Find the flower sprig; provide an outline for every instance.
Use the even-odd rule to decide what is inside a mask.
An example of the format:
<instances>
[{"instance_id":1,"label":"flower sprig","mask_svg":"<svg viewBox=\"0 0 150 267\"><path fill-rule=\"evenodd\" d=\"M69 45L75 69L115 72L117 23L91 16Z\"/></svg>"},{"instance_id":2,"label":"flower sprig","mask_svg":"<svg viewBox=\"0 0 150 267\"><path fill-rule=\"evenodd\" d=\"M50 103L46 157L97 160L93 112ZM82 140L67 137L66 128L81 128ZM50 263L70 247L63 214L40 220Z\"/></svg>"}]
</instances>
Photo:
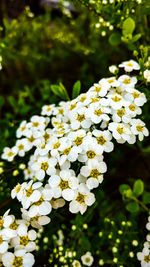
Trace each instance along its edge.
<instances>
[{"instance_id":1,"label":"flower sprig","mask_svg":"<svg viewBox=\"0 0 150 267\"><path fill-rule=\"evenodd\" d=\"M124 69L126 73L118 77L103 78L89 89L87 93L81 94L76 98L70 101L59 103L58 108L54 105L45 105L42 109L40 116L36 115L32 116L29 122L23 121L20 125L17 131L17 140L15 146L11 148L6 147L2 155L3 159L11 161L17 156L24 157L29 151L33 151L29 158L28 165L24 170L25 181L21 184L17 184L11 193L12 198L17 198L21 205L22 218L21 224L36 228L40 228L44 225L49 223L50 219L48 216L52 210L64 206L66 202L69 202L69 211L72 213L80 212L82 215L95 201L95 194L91 191L102 183L104 174L107 170L107 166L104 160L104 152L109 153L113 151L114 147L114 142L134 144L137 138L141 141L149 134L144 122L136 117L142 113L141 107L146 103L146 95L137 89L138 83L137 77L130 74L133 70L137 72L140 68L139 64L133 60L121 63L119 67ZM35 249L34 239L30 239L27 228L24 235L23 243L16 227L15 237L5 238L5 232L2 228L1 235L1 244L6 244L5 249L0 252L2 255L1 260L4 266L17 266L19 260L20 266L32 266L34 263L33 255L28 252ZM7 250L14 247L14 254ZM6 259L10 257L9 265L7 264ZM15 241L10 242L10 238L15 238ZM33 237L37 238L35 232Z\"/></svg>"}]
</instances>

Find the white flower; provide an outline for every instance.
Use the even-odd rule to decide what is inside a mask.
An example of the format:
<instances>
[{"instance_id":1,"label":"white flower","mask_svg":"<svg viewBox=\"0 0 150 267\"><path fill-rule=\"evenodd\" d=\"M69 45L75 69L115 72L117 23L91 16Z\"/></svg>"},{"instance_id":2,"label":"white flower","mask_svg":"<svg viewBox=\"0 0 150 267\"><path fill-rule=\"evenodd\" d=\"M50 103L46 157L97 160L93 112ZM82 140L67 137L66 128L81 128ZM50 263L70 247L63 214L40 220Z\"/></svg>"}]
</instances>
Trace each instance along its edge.
<instances>
[{"instance_id":1,"label":"white flower","mask_svg":"<svg viewBox=\"0 0 150 267\"><path fill-rule=\"evenodd\" d=\"M118 71L118 69L116 65L112 65L109 67L109 71L114 74Z\"/></svg>"},{"instance_id":2,"label":"white flower","mask_svg":"<svg viewBox=\"0 0 150 267\"><path fill-rule=\"evenodd\" d=\"M10 147L5 147L3 151L3 153L1 157L3 159L10 161L12 161L17 154L18 150L17 147L9 148Z\"/></svg>"},{"instance_id":3,"label":"white flower","mask_svg":"<svg viewBox=\"0 0 150 267\"><path fill-rule=\"evenodd\" d=\"M128 60L130 61L126 61L120 64L119 67L122 68L123 67L124 68L126 72L130 72L134 70L139 70L140 68L139 64L135 61L133 60Z\"/></svg>"},{"instance_id":4,"label":"white flower","mask_svg":"<svg viewBox=\"0 0 150 267\"><path fill-rule=\"evenodd\" d=\"M105 121L109 121L110 118L109 117L107 114L107 113L109 114L110 113L110 109L107 107L101 106L100 103L92 103L89 107L87 111L86 110L86 115L94 124L98 124L99 123L103 120Z\"/></svg>"},{"instance_id":5,"label":"white flower","mask_svg":"<svg viewBox=\"0 0 150 267\"><path fill-rule=\"evenodd\" d=\"M113 114L112 118L114 122L120 122L129 123L131 120L132 114L136 114L136 106L135 106L131 104L129 109L129 107L124 108L126 107L123 107L117 110L113 110L112 114L113 112ZM135 111L132 111L133 110Z\"/></svg>"},{"instance_id":6,"label":"white flower","mask_svg":"<svg viewBox=\"0 0 150 267\"><path fill-rule=\"evenodd\" d=\"M142 251L143 252L138 252L137 255L138 260L141 261L141 266L144 267L150 267L150 252L148 248L144 247Z\"/></svg>"},{"instance_id":7,"label":"white flower","mask_svg":"<svg viewBox=\"0 0 150 267\"><path fill-rule=\"evenodd\" d=\"M53 112L54 109L53 109L55 105L53 104L49 105L45 105L42 107L42 111L41 114L44 115L51 116Z\"/></svg>"},{"instance_id":8,"label":"white flower","mask_svg":"<svg viewBox=\"0 0 150 267\"><path fill-rule=\"evenodd\" d=\"M35 131L39 130L40 131L44 130L47 125L47 123L46 118L45 118L41 116L33 115L35 116L32 116L30 120L32 122L28 123L28 125L31 129L31 130Z\"/></svg>"},{"instance_id":9,"label":"white flower","mask_svg":"<svg viewBox=\"0 0 150 267\"><path fill-rule=\"evenodd\" d=\"M111 87L117 87L121 84L120 83L115 77L111 77L106 79L108 83L109 83Z\"/></svg>"},{"instance_id":10,"label":"white flower","mask_svg":"<svg viewBox=\"0 0 150 267\"><path fill-rule=\"evenodd\" d=\"M134 101L134 104L138 106L143 106L146 101L147 101L145 96L144 93L140 93L138 90L134 89L133 89L132 93L127 93L124 98L126 98L124 99L131 103Z\"/></svg>"},{"instance_id":11,"label":"white flower","mask_svg":"<svg viewBox=\"0 0 150 267\"><path fill-rule=\"evenodd\" d=\"M150 70L145 70L143 74L144 74L144 78L148 81L146 82L150 82Z\"/></svg>"},{"instance_id":12,"label":"white flower","mask_svg":"<svg viewBox=\"0 0 150 267\"><path fill-rule=\"evenodd\" d=\"M50 175L56 173L55 165L57 164L57 159L52 157L51 158L45 157L39 157L35 163L32 163L34 164L30 167L35 171L35 175L38 180L43 180L46 174Z\"/></svg>"},{"instance_id":13,"label":"white flower","mask_svg":"<svg viewBox=\"0 0 150 267\"><path fill-rule=\"evenodd\" d=\"M142 112L141 108L135 104L133 103L135 102L132 103L128 106L126 108L126 113L129 114L125 116L128 116L135 117L136 115L140 115ZM130 122L128 121L123 121L126 122Z\"/></svg>"},{"instance_id":14,"label":"white flower","mask_svg":"<svg viewBox=\"0 0 150 267\"><path fill-rule=\"evenodd\" d=\"M47 216L37 216L30 218L28 215L28 211L22 208L21 210L22 214L22 218L27 221L31 223L31 226L38 229L42 228L42 226L50 223L50 218Z\"/></svg>"},{"instance_id":15,"label":"white flower","mask_svg":"<svg viewBox=\"0 0 150 267\"><path fill-rule=\"evenodd\" d=\"M59 149L62 155L61 156L59 162L61 166L66 160L70 160L68 161L73 162L77 160L78 156L78 154L83 150L78 146L72 146L72 141L65 137L63 138L62 139L61 144Z\"/></svg>"},{"instance_id":16,"label":"white flower","mask_svg":"<svg viewBox=\"0 0 150 267\"><path fill-rule=\"evenodd\" d=\"M104 79L102 79L97 83L96 83L91 87L89 91L93 91L97 93L99 95L97 96L104 97L107 93L107 92L110 87L110 86L107 80L103 78Z\"/></svg>"},{"instance_id":17,"label":"white flower","mask_svg":"<svg viewBox=\"0 0 150 267\"><path fill-rule=\"evenodd\" d=\"M28 215L31 219L32 218L36 216L40 216L47 215L51 212L52 208L50 203L48 202L50 201L45 200L44 197L44 192L41 197L38 201L33 203L31 207L29 208Z\"/></svg>"},{"instance_id":18,"label":"white flower","mask_svg":"<svg viewBox=\"0 0 150 267\"><path fill-rule=\"evenodd\" d=\"M72 145L78 146L76 147L82 148L84 142L84 138L86 135L86 131L83 129L81 129L74 132L75 131L73 131L68 134L67 138L72 141L70 142L74 144Z\"/></svg>"},{"instance_id":19,"label":"white flower","mask_svg":"<svg viewBox=\"0 0 150 267\"><path fill-rule=\"evenodd\" d=\"M112 142L109 141L113 138L112 137L111 133L107 130L102 131L98 130L95 129L92 133L96 138L98 147L104 151L107 152L111 152L113 150L114 146Z\"/></svg>"},{"instance_id":20,"label":"white flower","mask_svg":"<svg viewBox=\"0 0 150 267\"><path fill-rule=\"evenodd\" d=\"M97 144L96 138L92 137L88 137L88 135L84 143L83 149L81 154L79 154L78 159L78 161L83 162L92 161L98 159L100 159L103 152L103 147L102 149L99 145L98 147Z\"/></svg>"},{"instance_id":21,"label":"white flower","mask_svg":"<svg viewBox=\"0 0 150 267\"><path fill-rule=\"evenodd\" d=\"M144 137L144 136L148 136L149 135L149 131L148 130L145 126L145 124L142 120L138 119L133 119L131 122L131 132L136 135L138 135L139 140L142 141Z\"/></svg>"},{"instance_id":22,"label":"white flower","mask_svg":"<svg viewBox=\"0 0 150 267\"><path fill-rule=\"evenodd\" d=\"M94 259L92 255L91 256L91 252L86 252L86 255L85 253L82 257L81 255L81 260L83 264L87 266L91 266L93 263Z\"/></svg>"},{"instance_id":23,"label":"white flower","mask_svg":"<svg viewBox=\"0 0 150 267\"><path fill-rule=\"evenodd\" d=\"M73 130L77 130L78 129L81 127L85 129L87 128L88 129L91 125L91 120L86 117L86 113L87 109L88 108L82 107L78 109L76 113L75 111L72 115L72 118L70 118L71 120L71 127Z\"/></svg>"},{"instance_id":24,"label":"white flower","mask_svg":"<svg viewBox=\"0 0 150 267\"><path fill-rule=\"evenodd\" d=\"M101 183L103 180L103 176L102 174L106 172L107 168L105 162L101 161L95 161L97 160L90 162L89 161L88 165L82 166L80 172L84 177L88 178L86 182L87 187L91 190L92 189L98 187L99 183Z\"/></svg>"},{"instance_id":25,"label":"white flower","mask_svg":"<svg viewBox=\"0 0 150 267\"><path fill-rule=\"evenodd\" d=\"M69 205L69 209L72 213L76 213L80 211L81 215L82 214L86 211L87 207L87 206L91 206L95 201L95 197L93 193L90 193L90 192L86 186L85 184L80 184L78 188L78 190L76 190L74 198L70 203Z\"/></svg>"},{"instance_id":26,"label":"white flower","mask_svg":"<svg viewBox=\"0 0 150 267\"><path fill-rule=\"evenodd\" d=\"M128 92L132 92L132 90L137 82L137 78L135 77L131 77L127 75L123 75L119 77L118 80L120 83L120 85L121 89L126 90Z\"/></svg>"},{"instance_id":27,"label":"white flower","mask_svg":"<svg viewBox=\"0 0 150 267\"><path fill-rule=\"evenodd\" d=\"M26 186L24 189L24 192L22 197L21 200L23 208L28 209L32 202L33 203L39 201L39 198L40 200L42 194L40 188L41 190L41 187L42 183L38 182L37 182L33 184L33 180L31 180Z\"/></svg>"},{"instance_id":28,"label":"white flower","mask_svg":"<svg viewBox=\"0 0 150 267\"><path fill-rule=\"evenodd\" d=\"M65 200L70 201L74 198L74 190L77 189L78 185L78 181L75 175L74 171L68 170L63 170L61 171L60 171L59 175L54 175L49 178L49 183L54 192L54 197L56 197L57 198L62 196Z\"/></svg>"},{"instance_id":29,"label":"white flower","mask_svg":"<svg viewBox=\"0 0 150 267\"><path fill-rule=\"evenodd\" d=\"M31 253L26 253L26 251L24 250L18 250L14 252L14 254L11 252L6 252L6 253L2 255L2 261L4 266L7 267L12 267L16 266L17 267L17 266L22 267L32 267L34 263L35 262L34 257Z\"/></svg>"},{"instance_id":30,"label":"white flower","mask_svg":"<svg viewBox=\"0 0 150 267\"><path fill-rule=\"evenodd\" d=\"M19 235L11 239L11 244L15 249L16 250L24 249L28 252L32 252L36 247L35 242L33 242L36 238L37 237L36 232L35 230L30 230L26 232L24 236L24 233L22 233Z\"/></svg>"},{"instance_id":31,"label":"white flower","mask_svg":"<svg viewBox=\"0 0 150 267\"><path fill-rule=\"evenodd\" d=\"M108 129L113 132L112 133L113 137L117 140L118 143L121 140L127 141L131 138L130 137L131 132L129 127L128 124L122 123L118 123L112 122L111 124L110 122Z\"/></svg>"},{"instance_id":32,"label":"white flower","mask_svg":"<svg viewBox=\"0 0 150 267\"><path fill-rule=\"evenodd\" d=\"M110 106L114 109L117 110L121 108L123 108L121 107L127 105L127 101L123 100L125 99L119 94L115 93L114 94L110 94L107 96L110 102Z\"/></svg>"},{"instance_id":33,"label":"white flower","mask_svg":"<svg viewBox=\"0 0 150 267\"><path fill-rule=\"evenodd\" d=\"M2 254L6 252L8 248L8 244L9 240L7 242L7 238L5 239L4 235L3 237L3 233L4 232L0 231L0 254Z\"/></svg>"},{"instance_id":34,"label":"white flower","mask_svg":"<svg viewBox=\"0 0 150 267\"><path fill-rule=\"evenodd\" d=\"M29 143L26 138L22 138L24 139L18 140L17 139L16 146L18 150L18 153L17 154L21 157L25 156L25 153L30 150L31 146L30 147Z\"/></svg>"},{"instance_id":35,"label":"white flower","mask_svg":"<svg viewBox=\"0 0 150 267\"><path fill-rule=\"evenodd\" d=\"M24 136L28 136L29 131L27 121L25 120L23 121L22 121L18 129L17 130L16 134L17 138L19 138L23 136L24 134Z\"/></svg>"},{"instance_id":36,"label":"white flower","mask_svg":"<svg viewBox=\"0 0 150 267\"><path fill-rule=\"evenodd\" d=\"M75 260L72 262L72 266L75 267L81 267L81 265L79 261L77 260Z\"/></svg>"}]
</instances>

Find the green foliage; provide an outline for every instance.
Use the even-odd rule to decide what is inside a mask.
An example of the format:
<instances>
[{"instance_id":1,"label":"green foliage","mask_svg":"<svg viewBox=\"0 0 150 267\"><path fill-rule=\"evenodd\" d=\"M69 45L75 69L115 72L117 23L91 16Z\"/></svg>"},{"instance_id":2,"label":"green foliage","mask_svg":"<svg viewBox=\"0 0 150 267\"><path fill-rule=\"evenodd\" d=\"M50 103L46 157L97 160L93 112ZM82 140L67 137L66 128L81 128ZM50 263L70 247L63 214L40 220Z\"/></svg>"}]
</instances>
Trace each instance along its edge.
<instances>
[{"instance_id":1,"label":"green foliage","mask_svg":"<svg viewBox=\"0 0 150 267\"><path fill-rule=\"evenodd\" d=\"M58 96L62 99L65 100L69 100L69 96L66 89L62 83L59 83L59 85L51 85L51 87L50 87L53 93Z\"/></svg>"},{"instance_id":2,"label":"green foliage","mask_svg":"<svg viewBox=\"0 0 150 267\"><path fill-rule=\"evenodd\" d=\"M72 99L76 98L80 93L81 87L81 83L82 82L78 81L73 85L72 98Z\"/></svg>"}]
</instances>

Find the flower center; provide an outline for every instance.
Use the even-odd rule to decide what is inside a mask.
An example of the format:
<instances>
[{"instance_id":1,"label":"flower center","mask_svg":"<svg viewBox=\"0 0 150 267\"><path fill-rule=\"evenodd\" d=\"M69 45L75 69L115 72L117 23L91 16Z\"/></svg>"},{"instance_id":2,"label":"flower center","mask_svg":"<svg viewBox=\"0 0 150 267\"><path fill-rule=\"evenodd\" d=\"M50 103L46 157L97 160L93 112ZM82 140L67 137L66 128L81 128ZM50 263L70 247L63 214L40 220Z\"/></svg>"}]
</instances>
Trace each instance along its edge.
<instances>
[{"instance_id":1,"label":"flower center","mask_svg":"<svg viewBox=\"0 0 150 267\"><path fill-rule=\"evenodd\" d=\"M31 218L31 220L32 222L37 221L38 221L39 216L38 218L38 216L35 216Z\"/></svg>"},{"instance_id":2,"label":"flower center","mask_svg":"<svg viewBox=\"0 0 150 267\"><path fill-rule=\"evenodd\" d=\"M135 92L132 94L134 98L138 98L139 97L139 93Z\"/></svg>"},{"instance_id":3,"label":"flower center","mask_svg":"<svg viewBox=\"0 0 150 267\"><path fill-rule=\"evenodd\" d=\"M16 230L18 228L18 224L14 221L14 222L10 224L9 228L13 230Z\"/></svg>"},{"instance_id":4,"label":"flower center","mask_svg":"<svg viewBox=\"0 0 150 267\"><path fill-rule=\"evenodd\" d=\"M43 137L45 140L46 141L50 138L50 134L46 133L43 135Z\"/></svg>"},{"instance_id":5,"label":"flower center","mask_svg":"<svg viewBox=\"0 0 150 267\"><path fill-rule=\"evenodd\" d=\"M58 143L57 141L54 145L53 143L53 148L55 149L59 148L60 144L59 140Z\"/></svg>"},{"instance_id":6,"label":"flower center","mask_svg":"<svg viewBox=\"0 0 150 267\"><path fill-rule=\"evenodd\" d=\"M115 102L119 102L121 99L122 98L116 96L111 99Z\"/></svg>"},{"instance_id":7,"label":"flower center","mask_svg":"<svg viewBox=\"0 0 150 267\"><path fill-rule=\"evenodd\" d=\"M22 144L21 143L18 147L19 150L23 150L24 149L24 145Z\"/></svg>"},{"instance_id":8,"label":"flower center","mask_svg":"<svg viewBox=\"0 0 150 267\"><path fill-rule=\"evenodd\" d=\"M20 245L26 246L29 242L29 240L28 236L21 236L20 239Z\"/></svg>"},{"instance_id":9,"label":"flower center","mask_svg":"<svg viewBox=\"0 0 150 267\"><path fill-rule=\"evenodd\" d=\"M19 184L15 187L15 191L18 193L20 190L21 189L21 185Z\"/></svg>"},{"instance_id":10,"label":"flower center","mask_svg":"<svg viewBox=\"0 0 150 267\"><path fill-rule=\"evenodd\" d=\"M122 117L125 113L126 112L122 109L121 109L117 111L117 115L120 117Z\"/></svg>"},{"instance_id":11,"label":"flower center","mask_svg":"<svg viewBox=\"0 0 150 267\"><path fill-rule=\"evenodd\" d=\"M47 167L49 167L48 162L42 162L41 165L41 169L45 171L49 168Z\"/></svg>"},{"instance_id":12,"label":"flower center","mask_svg":"<svg viewBox=\"0 0 150 267\"><path fill-rule=\"evenodd\" d=\"M150 262L150 255L145 255L144 257L144 261L148 263Z\"/></svg>"},{"instance_id":13,"label":"flower center","mask_svg":"<svg viewBox=\"0 0 150 267\"><path fill-rule=\"evenodd\" d=\"M58 113L59 111L59 114L63 114L64 112L64 110L63 109L59 109Z\"/></svg>"},{"instance_id":14,"label":"flower center","mask_svg":"<svg viewBox=\"0 0 150 267\"><path fill-rule=\"evenodd\" d=\"M0 246L3 242L3 239L1 235L0 238Z\"/></svg>"},{"instance_id":15,"label":"flower center","mask_svg":"<svg viewBox=\"0 0 150 267\"><path fill-rule=\"evenodd\" d=\"M44 201L43 197L41 195L41 197L38 201L33 204L36 206L40 206Z\"/></svg>"},{"instance_id":16,"label":"flower center","mask_svg":"<svg viewBox=\"0 0 150 267\"><path fill-rule=\"evenodd\" d=\"M96 155L96 153L94 151L90 150L88 152L87 150L87 154L86 152L88 158L91 159L93 159Z\"/></svg>"},{"instance_id":17,"label":"flower center","mask_svg":"<svg viewBox=\"0 0 150 267\"><path fill-rule=\"evenodd\" d=\"M125 84L130 84L131 80L126 78L123 82Z\"/></svg>"},{"instance_id":18,"label":"flower center","mask_svg":"<svg viewBox=\"0 0 150 267\"><path fill-rule=\"evenodd\" d=\"M99 92L101 91L102 87L101 85L100 85L96 87L94 91L98 93Z\"/></svg>"},{"instance_id":19,"label":"flower center","mask_svg":"<svg viewBox=\"0 0 150 267\"><path fill-rule=\"evenodd\" d=\"M28 138L28 141L32 143L33 141L34 143L35 139L33 136L32 134L32 136Z\"/></svg>"},{"instance_id":20,"label":"flower center","mask_svg":"<svg viewBox=\"0 0 150 267\"><path fill-rule=\"evenodd\" d=\"M110 79L109 78L108 83L113 83L114 81L114 79Z\"/></svg>"},{"instance_id":21,"label":"flower center","mask_svg":"<svg viewBox=\"0 0 150 267\"><path fill-rule=\"evenodd\" d=\"M23 131L27 128L24 126L22 128L21 126L21 131Z\"/></svg>"},{"instance_id":22,"label":"flower center","mask_svg":"<svg viewBox=\"0 0 150 267\"><path fill-rule=\"evenodd\" d=\"M92 102L95 103L99 101L99 99L95 97L96 98L92 98Z\"/></svg>"},{"instance_id":23,"label":"flower center","mask_svg":"<svg viewBox=\"0 0 150 267\"><path fill-rule=\"evenodd\" d=\"M72 110L76 107L76 103L74 104L72 104L69 109Z\"/></svg>"},{"instance_id":24,"label":"flower center","mask_svg":"<svg viewBox=\"0 0 150 267\"><path fill-rule=\"evenodd\" d=\"M83 96L80 98L80 102L84 102L86 98L87 97Z\"/></svg>"},{"instance_id":25,"label":"flower center","mask_svg":"<svg viewBox=\"0 0 150 267\"><path fill-rule=\"evenodd\" d=\"M85 120L85 114L81 114L83 115L78 115L77 119L80 123L81 122Z\"/></svg>"},{"instance_id":26,"label":"flower center","mask_svg":"<svg viewBox=\"0 0 150 267\"><path fill-rule=\"evenodd\" d=\"M13 156L15 154L12 152L10 152L6 155L9 157Z\"/></svg>"},{"instance_id":27,"label":"flower center","mask_svg":"<svg viewBox=\"0 0 150 267\"><path fill-rule=\"evenodd\" d=\"M117 128L117 130L119 134L123 134L124 132L123 127L122 129L119 125Z\"/></svg>"},{"instance_id":28,"label":"flower center","mask_svg":"<svg viewBox=\"0 0 150 267\"><path fill-rule=\"evenodd\" d=\"M23 257L15 256L15 257L12 263L12 267L22 267L23 265Z\"/></svg>"},{"instance_id":29,"label":"flower center","mask_svg":"<svg viewBox=\"0 0 150 267\"><path fill-rule=\"evenodd\" d=\"M126 64L128 65L126 66L132 67L134 65L130 62Z\"/></svg>"},{"instance_id":30,"label":"flower center","mask_svg":"<svg viewBox=\"0 0 150 267\"><path fill-rule=\"evenodd\" d=\"M103 112L99 109L97 110L96 111L95 109L94 114L98 116L102 115Z\"/></svg>"},{"instance_id":31,"label":"flower center","mask_svg":"<svg viewBox=\"0 0 150 267\"><path fill-rule=\"evenodd\" d=\"M0 221L0 228L2 228L4 221L2 218Z\"/></svg>"},{"instance_id":32,"label":"flower center","mask_svg":"<svg viewBox=\"0 0 150 267\"><path fill-rule=\"evenodd\" d=\"M100 136L95 139L97 139L97 143L101 145L104 145L106 143L106 139L102 136Z\"/></svg>"},{"instance_id":33,"label":"flower center","mask_svg":"<svg viewBox=\"0 0 150 267\"><path fill-rule=\"evenodd\" d=\"M90 258L88 256L86 259L85 257L85 262L88 263L90 262Z\"/></svg>"},{"instance_id":34,"label":"flower center","mask_svg":"<svg viewBox=\"0 0 150 267\"><path fill-rule=\"evenodd\" d=\"M51 107L49 107L45 110L48 112L51 111Z\"/></svg>"},{"instance_id":35,"label":"flower center","mask_svg":"<svg viewBox=\"0 0 150 267\"><path fill-rule=\"evenodd\" d=\"M100 174L100 172L96 169L92 169L90 175L92 178L97 178Z\"/></svg>"},{"instance_id":36,"label":"flower center","mask_svg":"<svg viewBox=\"0 0 150 267\"><path fill-rule=\"evenodd\" d=\"M131 104L130 106L129 104L129 108L131 111L135 111L136 107L135 106Z\"/></svg>"},{"instance_id":37,"label":"flower center","mask_svg":"<svg viewBox=\"0 0 150 267\"><path fill-rule=\"evenodd\" d=\"M137 125L136 127L137 131L142 132L144 129L144 127L140 125Z\"/></svg>"},{"instance_id":38,"label":"flower center","mask_svg":"<svg viewBox=\"0 0 150 267\"><path fill-rule=\"evenodd\" d=\"M33 190L31 186L26 192L26 197L30 197L33 192Z\"/></svg>"},{"instance_id":39,"label":"flower center","mask_svg":"<svg viewBox=\"0 0 150 267\"><path fill-rule=\"evenodd\" d=\"M59 184L60 189L64 190L65 189L69 188L69 186L68 181L61 180L61 182Z\"/></svg>"},{"instance_id":40,"label":"flower center","mask_svg":"<svg viewBox=\"0 0 150 267\"><path fill-rule=\"evenodd\" d=\"M83 141L83 137L76 137L76 140L75 138L74 142L77 146L81 145Z\"/></svg>"},{"instance_id":41,"label":"flower center","mask_svg":"<svg viewBox=\"0 0 150 267\"><path fill-rule=\"evenodd\" d=\"M38 127L39 126L39 122L33 122L32 126L33 124L33 127Z\"/></svg>"},{"instance_id":42,"label":"flower center","mask_svg":"<svg viewBox=\"0 0 150 267\"><path fill-rule=\"evenodd\" d=\"M68 155L71 149L72 148L66 148L63 152L64 155Z\"/></svg>"},{"instance_id":43,"label":"flower center","mask_svg":"<svg viewBox=\"0 0 150 267\"><path fill-rule=\"evenodd\" d=\"M84 201L85 197L83 194L79 193L78 194L76 198L76 201L80 203L81 205Z\"/></svg>"}]
</instances>

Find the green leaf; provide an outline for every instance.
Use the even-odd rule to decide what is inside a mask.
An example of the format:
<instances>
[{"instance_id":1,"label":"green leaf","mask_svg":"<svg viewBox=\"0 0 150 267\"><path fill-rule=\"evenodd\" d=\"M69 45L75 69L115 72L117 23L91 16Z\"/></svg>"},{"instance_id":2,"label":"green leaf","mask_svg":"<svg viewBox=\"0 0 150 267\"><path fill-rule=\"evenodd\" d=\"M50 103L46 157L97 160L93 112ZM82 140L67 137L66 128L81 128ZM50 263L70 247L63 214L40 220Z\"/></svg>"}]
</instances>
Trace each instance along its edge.
<instances>
[{"instance_id":1,"label":"green leaf","mask_svg":"<svg viewBox=\"0 0 150 267\"><path fill-rule=\"evenodd\" d=\"M150 204L150 193L148 192L144 192L143 197L143 203L146 204Z\"/></svg>"},{"instance_id":2,"label":"green leaf","mask_svg":"<svg viewBox=\"0 0 150 267\"><path fill-rule=\"evenodd\" d=\"M138 212L140 208L139 209L139 204L135 202L130 202L132 203L128 203L126 206L126 208L129 212L133 213Z\"/></svg>"},{"instance_id":3,"label":"green leaf","mask_svg":"<svg viewBox=\"0 0 150 267\"><path fill-rule=\"evenodd\" d=\"M51 85L50 87L53 93L58 96L62 99L65 100L69 100L69 96L66 89L65 88L62 83L59 83L59 85Z\"/></svg>"},{"instance_id":4,"label":"green leaf","mask_svg":"<svg viewBox=\"0 0 150 267\"><path fill-rule=\"evenodd\" d=\"M127 190L131 189L129 185L125 184L121 184L123 185L120 185L119 190L121 194L124 194Z\"/></svg>"},{"instance_id":5,"label":"green leaf","mask_svg":"<svg viewBox=\"0 0 150 267\"><path fill-rule=\"evenodd\" d=\"M132 34L135 28L135 21L130 17L128 17L123 23L123 27L122 32L124 36L131 34Z\"/></svg>"},{"instance_id":6,"label":"green leaf","mask_svg":"<svg viewBox=\"0 0 150 267\"><path fill-rule=\"evenodd\" d=\"M138 179L134 184L133 187L133 191L136 196L138 196L142 194L144 189L144 184L142 180Z\"/></svg>"},{"instance_id":7,"label":"green leaf","mask_svg":"<svg viewBox=\"0 0 150 267\"><path fill-rule=\"evenodd\" d=\"M132 42L135 42L141 38L141 34L140 33L135 35L132 37Z\"/></svg>"},{"instance_id":8,"label":"green leaf","mask_svg":"<svg viewBox=\"0 0 150 267\"><path fill-rule=\"evenodd\" d=\"M82 82L78 81L74 84L73 88L72 97L72 99L75 99L80 93L81 87L81 83Z\"/></svg>"},{"instance_id":9,"label":"green leaf","mask_svg":"<svg viewBox=\"0 0 150 267\"><path fill-rule=\"evenodd\" d=\"M59 86L60 90L62 98L62 99L66 100L70 100L68 93L66 89L62 83L60 81Z\"/></svg>"},{"instance_id":10,"label":"green leaf","mask_svg":"<svg viewBox=\"0 0 150 267\"><path fill-rule=\"evenodd\" d=\"M114 32L116 33L112 33L109 38L109 42L112 46L116 46L120 44L121 40L121 36L119 32Z\"/></svg>"}]
</instances>

